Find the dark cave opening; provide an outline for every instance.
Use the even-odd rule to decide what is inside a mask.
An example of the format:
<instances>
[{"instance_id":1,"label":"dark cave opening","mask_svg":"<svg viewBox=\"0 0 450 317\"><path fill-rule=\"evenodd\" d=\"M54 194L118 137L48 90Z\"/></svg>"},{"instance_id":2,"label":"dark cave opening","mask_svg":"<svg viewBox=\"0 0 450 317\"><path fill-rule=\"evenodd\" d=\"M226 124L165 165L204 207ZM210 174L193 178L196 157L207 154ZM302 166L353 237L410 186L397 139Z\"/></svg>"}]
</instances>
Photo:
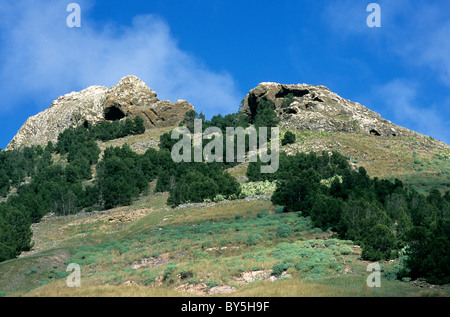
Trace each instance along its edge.
<instances>
[{"instance_id":1,"label":"dark cave opening","mask_svg":"<svg viewBox=\"0 0 450 317\"><path fill-rule=\"evenodd\" d=\"M291 89L284 87L282 87L280 91L274 96L277 98L283 98L287 96L288 94L292 94L294 98L295 97L302 97L310 93L311 92L307 89Z\"/></svg>"},{"instance_id":2,"label":"dark cave opening","mask_svg":"<svg viewBox=\"0 0 450 317\"><path fill-rule=\"evenodd\" d=\"M106 108L104 112L105 118L105 120L110 120L112 121L119 120L125 117L125 114L121 111L119 107L115 106L111 106L111 107Z\"/></svg>"},{"instance_id":3,"label":"dark cave opening","mask_svg":"<svg viewBox=\"0 0 450 317\"><path fill-rule=\"evenodd\" d=\"M370 130L370 134L377 136L381 136L381 134L377 131L375 129L371 129L373 130Z\"/></svg>"}]
</instances>

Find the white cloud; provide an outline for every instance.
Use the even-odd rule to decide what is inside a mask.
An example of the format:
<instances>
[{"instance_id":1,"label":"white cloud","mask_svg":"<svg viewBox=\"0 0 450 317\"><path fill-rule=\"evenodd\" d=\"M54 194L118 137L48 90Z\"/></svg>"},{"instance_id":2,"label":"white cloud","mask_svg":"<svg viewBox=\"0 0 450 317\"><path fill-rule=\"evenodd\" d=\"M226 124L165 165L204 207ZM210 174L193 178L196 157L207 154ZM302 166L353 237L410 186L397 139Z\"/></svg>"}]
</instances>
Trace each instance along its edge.
<instances>
[{"instance_id":1,"label":"white cloud","mask_svg":"<svg viewBox=\"0 0 450 317\"><path fill-rule=\"evenodd\" d=\"M430 135L449 144L450 139L449 122L450 94L447 88L450 87L450 23L448 17L450 4L444 1L434 2L422 0L413 1L403 0L392 1L386 0L373 1L381 6L381 29L372 29L366 26L366 19L369 13L364 11L368 3L351 0L345 0L330 4L324 9L323 19L330 29L333 36L349 41L349 45L356 39L372 50L374 56L378 56L380 60L396 61L404 71L404 76L409 79L401 78L399 73L389 73L390 69L383 69L379 78L373 78L367 84L367 93L364 99L369 101L368 108L376 107L382 116L388 116L393 123L398 124L426 135Z\"/></svg>"},{"instance_id":2,"label":"white cloud","mask_svg":"<svg viewBox=\"0 0 450 317\"><path fill-rule=\"evenodd\" d=\"M443 84L450 87L450 23L448 17L448 13L450 9L450 4L443 1L433 3L429 1L421 0L414 1L400 0L393 1L387 0L373 1L380 5L381 11L381 28L369 28L366 24L366 18L371 13L366 11L367 5L371 2L363 2L351 0L334 2L325 7L322 16L323 20L333 32L333 35L343 38L357 37L375 51L379 51L383 55L396 56L405 66L424 67L434 72Z\"/></svg>"},{"instance_id":3,"label":"white cloud","mask_svg":"<svg viewBox=\"0 0 450 317\"><path fill-rule=\"evenodd\" d=\"M374 103L381 103L393 122L396 124L412 129L422 134L431 136L447 143L450 139L450 132L448 129L448 123L445 118L449 116L445 111L435 106L425 106L419 103L417 93L419 90L420 85L409 80L401 79L395 79L385 84L377 87L372 90L372 96L376 96Z\"/></svg>"},{"instance_id":4,"label":"white cloud","mask_svg":"<svg viewBox=\"0 0 450 317\"><path fill-rule=\"evenodd\" d=\"M130 26L118 26L112 22L106 25L97 26L95 21L89 19L90 4L79 0L82 12L81 28L69 28L66 24L66 18L70 13L65 11L67 3L59 1L38 1L34 2L8 1L0 7L0 44L2 48L0 52L0 82L0 95L4 99L2 109L16 107L22 102L27 102L31 99L40 105L40 110L47 108L52 100L63 94L83 89L91 85L103 85L109 87L117 83L119 79L127 75L135 75L142 79L151 89L157 92L159 98L171 100L184 99L192 103L197 110L212 114L233 112L237 110L241 98L229 73L210 69L194 56L180 49L166 22L161 18L152 14L136 16Z\"/></svg>"}]
</instances>

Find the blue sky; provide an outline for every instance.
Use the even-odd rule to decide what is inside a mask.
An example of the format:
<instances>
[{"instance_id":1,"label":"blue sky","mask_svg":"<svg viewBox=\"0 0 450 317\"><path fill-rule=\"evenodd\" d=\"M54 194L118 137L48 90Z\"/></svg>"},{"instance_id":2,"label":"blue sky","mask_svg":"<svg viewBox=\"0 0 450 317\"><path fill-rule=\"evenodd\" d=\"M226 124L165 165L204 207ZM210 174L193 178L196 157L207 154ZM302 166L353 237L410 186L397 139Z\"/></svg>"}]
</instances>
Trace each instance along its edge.
<instances>
[{"instance_id":1,"label":"blue sky","mask_svg":"<svg viewBox=\"0 0 450 317\"><path fill-rule=\"evenodd\" d=\"M49 107L57 97L93 85L112 86L129 73L138 76L164 100L186 99L207 116L236 112L241 101L249 90L266 81L288 84L304 83L324 86L343 97L362 104L394 123L435 138L450 145L450 2L417 0L376 1L381 7L381 28L369 28L366 23L368 4L375 1L352 0L334 1L300 0L282 1L156 0L152 1L48 0L43 1L3 0L0 9L0 148L5 148L27 118ZM68 28L66 6L72 2L79 3L81 10L81 28Z\"/></svg>"}]
</instances>

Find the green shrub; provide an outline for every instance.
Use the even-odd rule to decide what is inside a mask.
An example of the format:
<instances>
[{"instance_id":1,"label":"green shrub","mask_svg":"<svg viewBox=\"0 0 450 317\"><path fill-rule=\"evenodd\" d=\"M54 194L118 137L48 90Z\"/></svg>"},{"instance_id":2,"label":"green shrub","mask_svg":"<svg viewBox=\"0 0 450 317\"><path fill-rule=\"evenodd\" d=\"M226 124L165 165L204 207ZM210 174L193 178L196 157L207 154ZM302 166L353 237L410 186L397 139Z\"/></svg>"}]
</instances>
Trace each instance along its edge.
<instances>
[{"instance_id":1,"label":"green shrub","mask_svg":"<svg viewBox=\"0 0 450 317\"><path fill-rule=\"evenodd\" d=\"M398 278L399 268L395 268L391 270L387 270L383 272L382 277L383 277L388 280L397 280Z\"/></svg>"},{"instance_id":2,"label":"green shrub","mask_svg":"<svg viewBox=\"0 0 450 317\"><path fill-rule=\"evenodd\" d=\"M163 276L163 281L165 281L169 279L173 273L177 268L175 263L168 263L164 271Z\"/></svg>"},{"instance_id":3,"label":"green shrub","mask_svg":"<svg viewBox=\"0 0 450 317\"><path fill-rule=\"evenodd\" d=\"M191 278L186 281L188 284L194 285L199 283L201 281L197 278Z\"/></svg>"},{"instance_id":4,"label":"green shrub","mask_svg":"<svg viewBox=\"0 0 450 317\"><path fill-rule=\"evenodd\" d=\"M285 224L281 225L280 225L277 230L277 237L287 237L291 235L293 231L292 232L292 228L288 225Z\"/></svg>"},{"instance_id":5,"label":"green shrub","mask_svg":"<svg viewBox=\"0 0 450 317\"><path fill-rule=\"evenodd\" d=\"M65 278L69 275L69 272L63 271L58 271L56 272L55 272L54 276L56 279L60 279Z\"/></svg>"},{"instance_id":6,"label":"green shrub","mask_svg":"<svg viewBox=\"0 0 450 317\"><path fill-rule=\"evenodd\" d=\"M300 271L304 272L308 272L313 268L315 264L314 263L310 261L300 260L295 263L295 268Z\"/></svg>"},{"instance_id":7,"label":"green shrub","mask_svg":"<svg viewBox=\"0 0 450 317\"><path fill-rule=\"evenodd\" d=\"M24 273L26 276L31 275L37 273L37 270L33 268L34 269L31 269Z\"/></svg>"},{"instance_id":8,"label":"green shrub","mask_svg":"<svg viewBox=\"0 0 450 317\"><path fill-rule=\"evenodd\" d=\"M312 277L320 277L326 275L328 271L329 265L327 264L322 263L318 263L312 268L310 272Z\"/></svg>"},{"instance_id":9,"label":"green shrub","mask_svg":"<svg viewBox=\"0 0 450 317\"><path fill-rule=\"evenodd\" d=\"M244 183L240 184L241 189L240 196L238 197L243 198L258 195L269 195L273 193L275 191L276 187L276 181L271 182L266 180L267 181L252 182Z\"/></svg>"},{"instance_id":10,"label":"green shrub","mask_svg":"<svg viewBox=\"0 0 450 317\"><path fill-rule=\"evenodd\" d=\"M262 211L258 213L257 212L257 217L260 218L262 218L269 215L270 214L266 211Z\"/></svg>"},{"instance_id":11,"label":"green shrub","mask_svg":"<svg viewBox=\"0 0 450 317\"><path fill-rule=\"evenodd\" d=\"M255 245L262 241L263 239L263 237L259 234L255 233L251 233L248 237L246 243L246 245Z\"/></svg>"},{"instance_id":12,"label":"green shrub","mask_svg":"<svg viewBox=\"0 0 450 317\"><path fill-rule=\"evenodd\" d=\"M281 108L285 108L290 106L294 101L294 95L292 93L288 93L283 99L281 106Z\"/></svg>"},{"instance_id":13,"label":"green shrub","mask_svg":"<svg viewBox=\"0 0 450 317\"><path fill-rule=\"evenodd\" d=\"M282 273L292 266L292 264L290 263L281 262L277 263L273 266L272 271L273 271L272 274L276 276L281 276Z\"/></svg>"},{"instance_id":14,"label":"green shrub","mask_svg":"<svg viewBox=\"0 0 450 317\"><path fill-rule=\"evenodd\" d=\"M143 280L145 286L147 286L154 282L155 282L156 278L155 276L152 276L145 278L144 281Z\"/></svg>"},{"instance_id":15,"label":"green shrub","mask_svg":"<svg viewBox=\"0 0 450 317\"><path fill-rule=\"evenodd\" d=\"M289 131L287 131L284 135L283 139L282 139L281 143L283 146L288 144L292 144L295 143L296 139L296 138L295 134Z\"/></svg>"},{"instance_id":16,"label":"green shrub","mask_svg":"<svg viewBox=\"0 0 450 317\"><path fill-rule=\"evenodd\" d=\"M183 279L192 278L194 276L194 272L192 271L186 270L182 270L180 273L180 278Z\"/></svg>"},{"instance_id":17,"label":"green shrub","mask_svg":"<svg viewBox=\"0 0 450 317\"><path fill-rule=\"evenodd\" d=\"M290 261L293 259L301 256L302 249L298 246L294 244L289 243L284 242L277 244L277 245L273 250L271 253L271 256L277 259L283 260Z\"/></svg>"},{"instance_id":18,"label":"green shrub","mask_svg":"<svg viewBox=\"0 0 450 317\"><path fill-rule=\"evenodd\" d=\"M322 233L323 232L321 228L313 228L309 231L312 233Z\"/></svg>"},{"instance_id":19,"label":"green shrub","mask_svg":"<svg viewBox=\"0 0 450 317\"><path fill-rule=\"evenodd\" d=\"M284 213L285 209L285 207L283 206L276 206L275 210L275 214L280 214Z\"/></svg>"},{"instance_id":20,"label":"green shrub","mask_svg":"<svg viewBox=\"0 0 450 317\"><path fill-rule=\"evenodd\" d=\"M297 232L305 230L309 227L309 224L306 222L300 221L302 222L299 222L295 225L294 230L295 231L299 231Z\"/></svg>"},{"instance_id":21,"label":"green shrub","mask_svg":"<svg viewBox=\"0 0 450 317\"><path fill-rule=\"evenodd\" d=\"M218 281L214 280L210 280L206 281L207 290L210 290L212 288L220 285Z\"/></svg>"},{"instance_id":22,"label":"green shrub","mask_svg":"<svg viewBox=\"0 0 450 317\"><path fill-rule=\"evenodd\" d=\"M194 250L193 255L195 259L199 259L210 258L210 255L206 252L199 250Z\"/></svg>"},{"instance_id":23,"label":"green shrub","mask_svg":"<svg viewBox=\"0 0 450 317\"><path fill-rule=\"evenodd\" d=\"M346 245L339 247L340 254L341 253L343 255L348 255L352 253L352 248Z\"/></svg>"},{"instance_id":24,"label":"green shrub","mask_svg":"<svg viewBox=\"0 0 450 317\"><path fill-rule=\"evenodd\" d=\"M328 239L324 241L324 245L327 247L329 247L333 245L337 245L339 242L339 240L337 239Z\"/></svg>"}]
</instances>

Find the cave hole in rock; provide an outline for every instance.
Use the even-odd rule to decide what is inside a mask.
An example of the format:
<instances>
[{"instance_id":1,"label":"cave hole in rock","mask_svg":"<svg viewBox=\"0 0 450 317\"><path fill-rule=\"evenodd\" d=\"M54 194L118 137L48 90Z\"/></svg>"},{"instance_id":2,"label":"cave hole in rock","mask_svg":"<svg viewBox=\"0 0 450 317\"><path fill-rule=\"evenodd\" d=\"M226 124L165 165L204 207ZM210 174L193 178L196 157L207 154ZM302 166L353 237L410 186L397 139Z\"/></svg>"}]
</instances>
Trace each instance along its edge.
<instances>
[{"instance_id":1,"label":"cave hole in rock","mask_svg":"<svg viewBox=\"0 0 450 317\"><path fill-rule=\"evenodd\" d=\"M104 112L105 118L105 120L110 120L112 121L119 120L125 117L125 114L121 111L119 107L115 106L111 106L111 107L106 108Z\"/></svg>"},{"instance_id":2,"label":"cave hole in rock","mask_svg":"<svg viewBox=\"0 0 450 317\"><path fill-rule=\"evenodd\" d=\"M370 134L377 136L381 136L381 134L377 131L375 129L371 129L373 130L370 130Z\"/></svg>"},{"instance_id":3,"label":"cave hole in rock","mask_svg":"<svg viewBox=\"0 0 450 317\"><path fill-rule=\"evenodd\" d=\"M297 114L297 109L293 108L287 108L285 111L285 113L290 114Z\"/></svg>"},{"instance_id":4,"label":"cave hole in rock","mask_svg":"<svg viewBox=\"0 0 450 317\"><path fill-rule=\"evenodd\" d=\"M313 98L313 101L322 102L324 102L324 100L322 100L319 96L318 98L317 96Z\"/></svg>"},{"instance_id":5,"label":"cave hole in rock","mask_svg":"<svg viewBox=\"0 0 450 317\"><path fill-rule=\"evenodd\" d=\"M89 123L86 119L83 123L83 125L86 129L87 128L89 127Z\"/></svg>"},{"instance_id":6,"label":"cave hole in rock","mask_svg":"<svg viewBox=\"0 0 450 317\"><path fill-rule=\"evenodd\" d=\"M288 94L292 94L294 98L295 97L302 97L310 93L311 92L307 89L293 89L283 88L278 92L276 93L275 97L278 98L283 98L287 96Z\"/></svg>"}]
</instances>

